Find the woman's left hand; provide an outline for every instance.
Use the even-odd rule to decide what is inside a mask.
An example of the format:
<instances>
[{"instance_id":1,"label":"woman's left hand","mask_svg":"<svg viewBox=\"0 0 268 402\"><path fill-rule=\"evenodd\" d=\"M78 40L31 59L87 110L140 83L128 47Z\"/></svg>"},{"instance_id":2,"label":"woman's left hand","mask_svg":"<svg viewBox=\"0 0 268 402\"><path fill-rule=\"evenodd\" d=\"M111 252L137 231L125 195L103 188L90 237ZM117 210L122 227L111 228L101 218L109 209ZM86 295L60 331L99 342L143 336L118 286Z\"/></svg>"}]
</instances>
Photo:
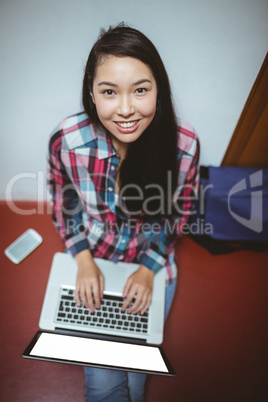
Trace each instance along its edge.
<instances>
[{"instance_id":1,"label":"woman's left hand","mask_svg":"<svg viewBox=\"0 0 268 402\"><path fill-rule=\"evenodd\" d=\"M149 307L151 303L153 287L154 272L142 265L141 265L138 270L131 275L128 279L123 292L123 298L126 298L122 307L122 311L125 311L135 296L137 297L134 303L128 311L128 313L139 313L144 314Z\"/></svg>"}]
</instances>

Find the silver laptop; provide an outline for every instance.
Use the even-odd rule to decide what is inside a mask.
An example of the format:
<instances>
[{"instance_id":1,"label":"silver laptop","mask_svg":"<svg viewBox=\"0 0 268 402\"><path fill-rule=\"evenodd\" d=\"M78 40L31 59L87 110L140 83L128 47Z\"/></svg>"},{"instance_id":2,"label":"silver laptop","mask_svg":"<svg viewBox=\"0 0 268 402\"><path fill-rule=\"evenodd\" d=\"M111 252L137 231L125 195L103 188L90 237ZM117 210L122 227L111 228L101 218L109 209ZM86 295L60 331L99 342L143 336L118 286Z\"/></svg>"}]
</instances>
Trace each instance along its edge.
<instances>
[{"instance_id":1,"label":"silver laptop","mask_svg":"<svg viewBox=\"0 0 268 402\"><path fill-rule=\"evenodd\" d=\"M123 302L122 295L124 287L129 276L138 269L139 265L121 262L115 263L111 261L96 258L95 261L105 277L105 289L100 309L95 309L94 313L83 306L77 307L74 297L75 284L77 271L76 261L71 255L64 253L56 253L54 256L47 286L39 323L41 330L35 336L24 352L22 357L45 360L130 371L169 375L174 375L174 371L160 347L156 346L162 343L163 339L165 292L165 269L160 270L154 277L154 284L151 307L144 315L123 313L121 309Z\"/></svg>"}]
</instances>

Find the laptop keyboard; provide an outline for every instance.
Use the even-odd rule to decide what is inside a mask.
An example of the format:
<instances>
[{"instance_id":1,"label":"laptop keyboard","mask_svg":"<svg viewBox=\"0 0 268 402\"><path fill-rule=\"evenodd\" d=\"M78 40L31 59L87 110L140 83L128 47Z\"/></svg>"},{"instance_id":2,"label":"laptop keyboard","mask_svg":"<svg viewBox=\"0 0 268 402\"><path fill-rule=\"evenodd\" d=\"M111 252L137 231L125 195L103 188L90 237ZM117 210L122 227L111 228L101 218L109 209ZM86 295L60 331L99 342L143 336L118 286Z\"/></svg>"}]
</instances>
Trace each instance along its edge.
<instances>
[{"instance_id":1,"label":"laptop keyboard","mask_svg":"<svg viewBox=\"0 0 268 402\"><path fill-rule=\"evenodd\" d=\"M86 327L110 329L115 330L132 333L139 333L148 334L148 310L144 315L123 313L121 309L124 301L122 297L108 295L104 294L101 303L100 309L96 309L93 313L82 305L79 308L76 304L74 296L74 288L66 287L62 287L60 297L58 308L55 321L57 323L69 324L84 328Z\"/></svg>"}]
</instances>

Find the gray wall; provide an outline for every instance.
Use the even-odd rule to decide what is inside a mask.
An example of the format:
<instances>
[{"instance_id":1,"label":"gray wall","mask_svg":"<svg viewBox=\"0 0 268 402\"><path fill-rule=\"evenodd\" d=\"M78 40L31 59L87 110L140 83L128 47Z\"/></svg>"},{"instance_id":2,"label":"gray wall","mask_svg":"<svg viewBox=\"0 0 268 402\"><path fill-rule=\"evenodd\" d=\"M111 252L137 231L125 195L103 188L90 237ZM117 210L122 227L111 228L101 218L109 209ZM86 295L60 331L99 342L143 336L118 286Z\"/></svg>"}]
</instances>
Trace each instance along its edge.
<instances>
[{"instance_id":1,"label":"gray wall","mask_svg":"<svg viewBox=\"0 0 268 402\"><path fill-rule=\"evenodd\" d=\"M0 0L0 15L1 77L0 96L1 118L0 199L12 197L16 199L42 199L46 198L45 181L48 136L64 117L82 110L81 99L81 87L84 67L90 48L98 36L99 28L124 21L145 33L154 43L160 52L169 74L178 115L191 123L199 134L202 148L201 164L219 165L229 142L241 112L267 51L268 25L268 0L94 0Z\"/></svg>"}]
</instances>

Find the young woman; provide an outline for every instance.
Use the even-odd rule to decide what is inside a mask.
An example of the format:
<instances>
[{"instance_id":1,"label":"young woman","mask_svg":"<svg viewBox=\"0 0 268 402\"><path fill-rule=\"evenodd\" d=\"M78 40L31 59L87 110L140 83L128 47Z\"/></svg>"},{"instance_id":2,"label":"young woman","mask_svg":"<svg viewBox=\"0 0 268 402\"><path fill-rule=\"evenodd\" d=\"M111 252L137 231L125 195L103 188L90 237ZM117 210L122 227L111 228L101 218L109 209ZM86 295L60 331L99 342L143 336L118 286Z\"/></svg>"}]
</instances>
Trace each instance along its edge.
<instances>
[{"instance_id":1,"label":"young woman","mask_svg":"<svg viewBox=\"0 0 268 402\"><path fill-rule=\"evenodd\" d=\"M51 137L49 152L49 185L52 193L53 219L64 243L77 261L76 301L79 306L81 302L92 311L99 308L105 286L103 274L94 261L94 257L118 261L139 263L139 269L129 277L122 292L125 299L123 310L133 314L143 314L150 307L154 276L160 269L165 269L167 278L165 316L170 308L176 284L176 265L174 257L174 246L191 211L193 197L198 185L198 161L199 151L197 135L189 124L175 118L168 77L162 61L155 47L141 32L121 24L102 33L90 52L85 71L83 86L83 100L84 112L69 117L62 122L58 131ZM117 371L85 368L87 401L143 401L146 375ZM130 303L135 295L136 300L130 308Z\"/></svg>"}]
</instances>

